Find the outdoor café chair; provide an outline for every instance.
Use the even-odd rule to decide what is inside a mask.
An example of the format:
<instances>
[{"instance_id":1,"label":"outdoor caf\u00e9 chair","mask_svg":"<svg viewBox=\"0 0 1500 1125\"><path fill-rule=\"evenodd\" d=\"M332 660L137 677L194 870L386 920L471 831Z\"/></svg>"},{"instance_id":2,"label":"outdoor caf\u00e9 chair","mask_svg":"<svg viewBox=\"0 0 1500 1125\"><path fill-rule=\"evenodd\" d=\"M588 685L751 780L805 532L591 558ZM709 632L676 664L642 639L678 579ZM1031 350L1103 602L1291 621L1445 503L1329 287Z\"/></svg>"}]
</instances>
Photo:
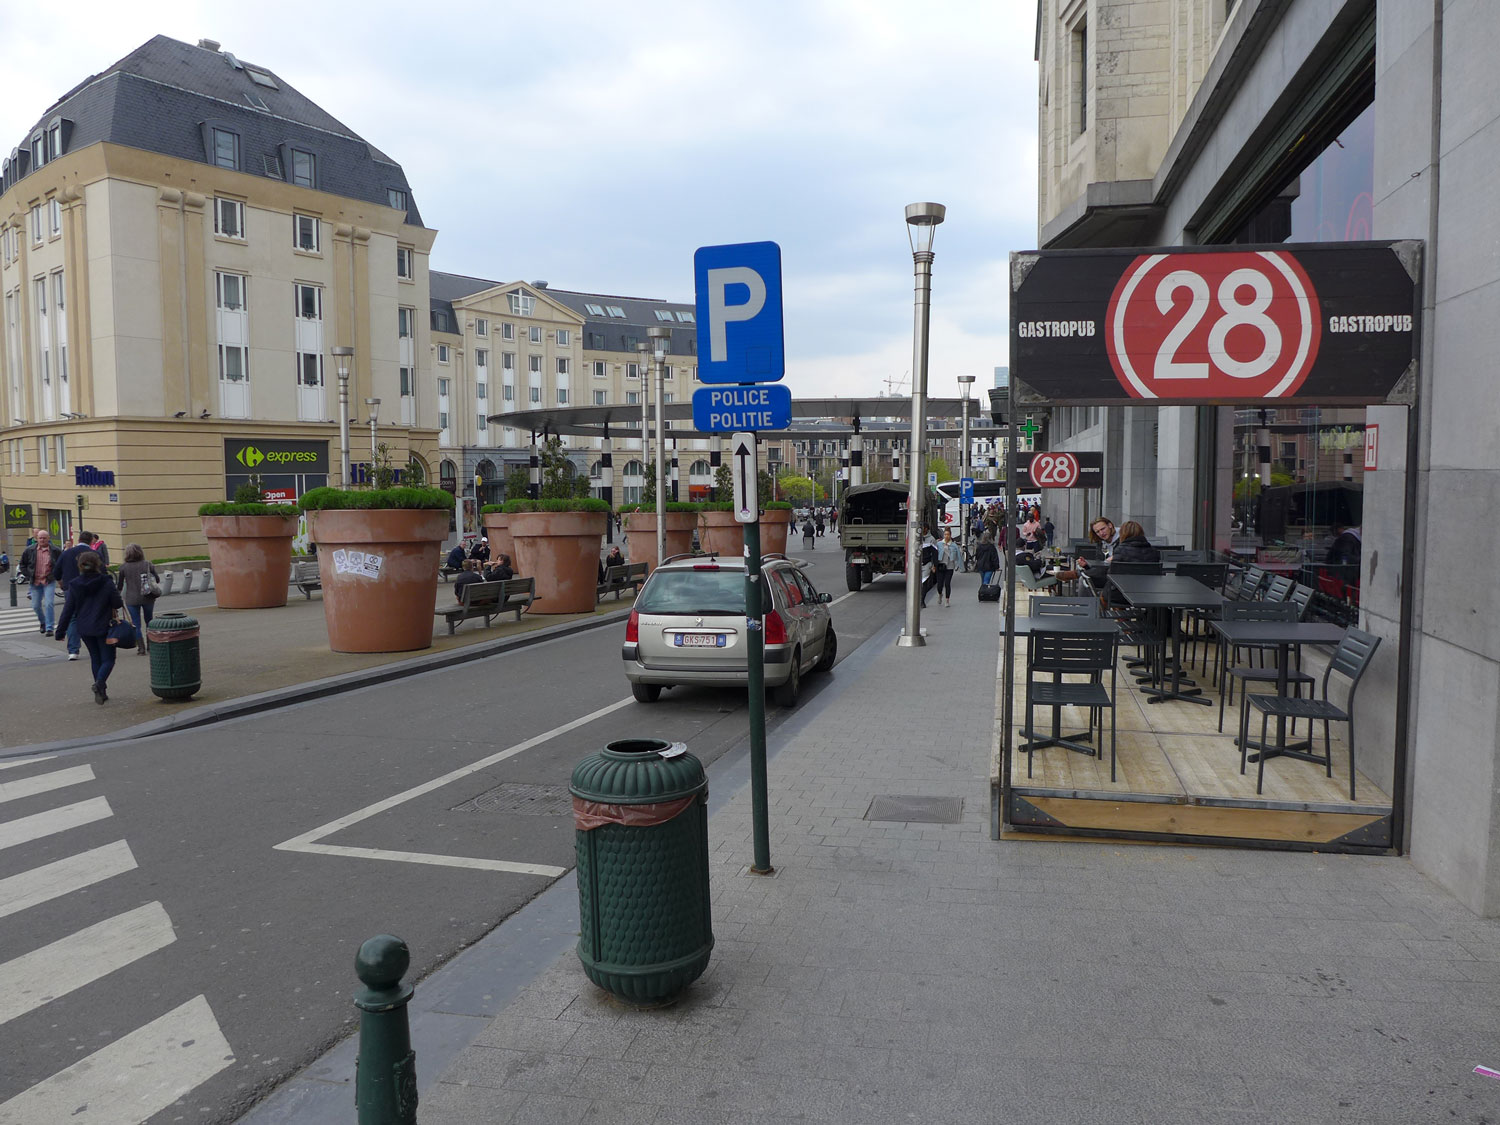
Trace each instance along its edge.
<instances>
[{"instance_id":1,"label":"outdoor caf\u00e9 chair","mask_svg":"<svg viewBox=\"0 0 1500 1125\"><path fill-rule=\"evenodd\" d=\"M1111 711L1111 782L1116 779L1116 723L1114 697L1117 690L1115 659L1116 637L1108 633L1045 632L1032 634L1025 695L1027 776L1033 777L1033 757L1038 739L1034 733L1034 710L1037 706L1058 708L1071 705L1089 709L1089 726L1085 736L1093 740L1094 714L1104 707ZM1086 748L1056 738L1058 743L1081 752L1091 752L1102 760L1102 747ZM1087 677L1084 682L1062 682L1067 675ZM1110 674L1110 687L1103 686L1103 673ZM1053 680L1037 680L1036 675L1051 675Z\"/></svg>"},{"instance_id":2,"label":"outdoor caf\u00e9 chair","mask_svg":"<svg viewBox=\"0 0 1500 1125\"><path fill-rule=\"evenodd\" d=\"M1099 614L1099 600L1093 597L1051 597L1032 599L1029 612L1032 617L1052 615L1090 617L1097 618Z\"/></svg>"},{"instance_id":3,"label":"outdoor caf\u00e9 chair","mask_svg":"<svg viewBox=\"0 0 1500 1125\"><path fill-rule=\"evenodd\" d=\"M1324 728L1325 750L1321 758L1309 756L1309 760L1320 761L1325 765L1327 777L1332 777L1330 724L1335 721L1348 723L1348 731L1351 801L1356 798L1354 699L1359 683L1380 643L1379 637L1351 627L1333 653L1323 677L1321 698L1309 698L1256 695L1247 696L1249 704L1262 714L1262 745L1266 742L1268 723L1271 718L1308 718L1311 731L1312 723L1322 720ZM1329 682L1335 670L1349 679L1346 708L1341 708L1329 700ZM1266 751L1262 749L1258 761L1257 794L1262 792ZM1241 738L1242 757L1241 774L1245 772L1247 753L1246 738Z\"/></svg>"},{"instance_id":4,"label":"outdoor caf\u00e9 chair","mask_svg":"<svg viewBox=\"0 0 1500 1125\"><path fill-rule=\"evenodd\" d=\"M1287 600L1291 595L1295 582L1290 578L1283 575L1272 575L1264 596L1264 601L1279 602Z\"/></svg>"},{"instance_id":5,"label":"outdoor caf\u00e9 chair","mask_svg":"<svg viewBox=\"0 0 1500 1125\"><path fill-rule=\"evenodd\" d=\"M1277 669L1264 667L1264 646L1255 646L1249 650L1262 656L1261 666L1230 666L1229 661L1233 660L1238 652L1246 650L1246 646L1234 646L1233 651L1226 654L1227 641L1220 637L1219 658L1223 663L1216 663L1216 671L1221 667L1225 670L1219 681L1220 695L1218 730L1222 733L1226 701L1232 701L1235 683L1276 683L1278 679ZM1224 604L1221 621L1297 621L1295 606L1289 602L1243 602ZM1315 678L1297 669L1287 669L1286 678L1289 685L1295 685L1300 695L1301 684L1315 684ZM1241 699L1242 720L1247 701Z\"/></svg>"}]
</instances>

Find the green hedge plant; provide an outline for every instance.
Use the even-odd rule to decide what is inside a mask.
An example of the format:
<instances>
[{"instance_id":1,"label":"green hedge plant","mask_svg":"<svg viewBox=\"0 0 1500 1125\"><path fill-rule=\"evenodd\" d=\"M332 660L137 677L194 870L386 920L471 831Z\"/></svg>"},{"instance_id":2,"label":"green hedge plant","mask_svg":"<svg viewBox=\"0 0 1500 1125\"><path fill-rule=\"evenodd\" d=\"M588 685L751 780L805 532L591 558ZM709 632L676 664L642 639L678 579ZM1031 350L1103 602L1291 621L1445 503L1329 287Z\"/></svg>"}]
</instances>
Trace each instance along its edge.
<instances>
[{"instance_id":1,"label":"green hedge plant","mask_svg":"<svg viewBox=\"0 0 1500 1125\"><path fill-rule=\"evenodd\" d=\"M524 499L511 499L500 506L500 510L508 514L537 512L550 513L576 512L597 513L610 513L610 506L601 499L589 497L575 497L573 498L551 498L538 500Z\"/></svg>"},{"instance_id":2,"label":"green hedge plant","mask_svg":"<svg viewBox=\"0 0 1500 1125\"><path fill-rule=\"evenodd\" d=\"M389 509L452 510L455 502L454 496L441 488L419 487L397 487L378 489L345 490L329 487L311 489L300 498L299 505L305 511L336 510L380 510Z\"/></svg>"},{"instance_id":3,"label":"green hedge plant","mask_svg":"<svg viewBox=\"0 0 1500 1125\"><path fill-rule=\"evenodd\" d=\"M269 504L261 502L240 502L224 501L202 504L198 510L199 517L228 516L278 516L284 519L295 519L299 514L297 506L286 504Z\"/></svg>"}]
</instances>

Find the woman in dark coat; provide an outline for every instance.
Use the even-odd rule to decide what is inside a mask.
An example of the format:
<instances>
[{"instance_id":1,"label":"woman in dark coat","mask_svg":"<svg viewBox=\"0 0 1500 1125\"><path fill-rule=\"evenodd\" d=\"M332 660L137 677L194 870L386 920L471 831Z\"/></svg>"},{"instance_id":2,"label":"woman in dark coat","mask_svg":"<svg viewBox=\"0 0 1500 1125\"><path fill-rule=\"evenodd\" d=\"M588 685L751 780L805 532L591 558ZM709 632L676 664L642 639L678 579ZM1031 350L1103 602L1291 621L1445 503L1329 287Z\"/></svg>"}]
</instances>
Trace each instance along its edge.
<instances>
[{"instance_id":1,"label":"woman in dark coat","mask_svg":"<svg viewBox=\"0 0 1500 1125\"><path fill-rule=\"evenodd\" d=\"M57 640L65 640L69 623L76 620L78 635L89 652L94 679L93 690L96 702L101 705L107 700L106 683L115 663L115 646L105 643L114 611L122 608L123 603L114 582L103 572L100 558L94 551L86 551L78 556L78 576L69 583L65 605L57 621L54 634Z\"/></svg>"},{"instance_id":2,"label":"woman in dark coat","mask_svg":"<svg viewBox=\"0 0 1500 1125\"><path fill-rule=\"evenodd\" d=\"M1119 540L1110 562L1147 563L1159 563L1161 559L1161 552L1150 544L1141 525L1134 521L1128 521L1119 527Z\"/></svg>"},{"instance_id":3,"label":"woman in dark coat","mask_svg":"<svg viewBox=\"0 0 1500 1125\"><path fill-rule=\"evenodd\" d=\"M116 579L117 588L121 591L125 607L138 632L137 654L147 654L145 626L153 617L157 595L148 592L147 588L160 581L153 564L146 560L140 544L130 543L126 547L123 561ZM144 581L149 577L151 583Z\"/></svg>"}]
</instances>

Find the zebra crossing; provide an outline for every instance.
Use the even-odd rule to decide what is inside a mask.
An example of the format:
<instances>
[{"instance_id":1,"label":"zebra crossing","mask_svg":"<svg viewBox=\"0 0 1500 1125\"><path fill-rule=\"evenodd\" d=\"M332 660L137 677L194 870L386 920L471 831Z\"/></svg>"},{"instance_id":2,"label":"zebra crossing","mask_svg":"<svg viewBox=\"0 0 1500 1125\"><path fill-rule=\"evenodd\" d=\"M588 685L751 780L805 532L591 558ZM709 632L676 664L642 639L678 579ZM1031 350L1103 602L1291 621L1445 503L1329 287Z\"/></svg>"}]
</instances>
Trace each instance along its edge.
<instances>
[{"instance_id":1,"label":"zebra crossing","mask_svg":"<svg viewBox=\"0 0 1500 1125\"><path fill-rule=\"evenodd\" d=\"M140 1125L236 1061L205 996L199 995L165 1011L142 1010L147 1022L20 1092L0 1087L0 1125L27 1125L84 1118L93 1125ZM107 981L111 974L176 942L175 930L162 902L149 901L49 941L0 964L0 1029L64 996ZM52 760L0 761L0 859L11 849L40 840L52 840L82 826L106 821L114 815L106 797L82 791L98 781L90 765L44 767L44 772L9 774ZM120 839L0 878L0 920L137 870L136 859L127 841ZM47 810L6 818L5 805L38 796L59 802Z\"/></svg>"},{"instance_id":2,"label":"zebra crossing","mask_svg":"<svg viewBox=\"0 0 1500 1125\"><path fill-rule=\"evenodd\" d=\"M23 592L18 597L19 605L15 609L8 606L0 607L0 637L27 635L40 636L40 624ZM56 607L60 611L61 603Z\"/></svg>"}]
</instances>

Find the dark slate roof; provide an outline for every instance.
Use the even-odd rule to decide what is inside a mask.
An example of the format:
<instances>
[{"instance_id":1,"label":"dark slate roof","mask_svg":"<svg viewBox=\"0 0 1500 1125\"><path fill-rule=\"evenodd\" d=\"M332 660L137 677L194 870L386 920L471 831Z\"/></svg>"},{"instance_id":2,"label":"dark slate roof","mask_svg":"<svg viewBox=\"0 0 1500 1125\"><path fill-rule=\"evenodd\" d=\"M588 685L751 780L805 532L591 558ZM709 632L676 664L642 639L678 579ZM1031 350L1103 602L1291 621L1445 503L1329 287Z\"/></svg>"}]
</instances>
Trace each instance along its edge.
<instances>
[{"instance_id":1,"label":"dark slate roof","mask_svg":"<svg viewBox=\"0 0 1500 1125\"><path fill-rule=\"evenodd\" d=\"M267 174L265 158L280 156L284 145L316 154L318 190L385 206L390 187L407 192L407 223L422 225L402 167L263 66L234 59L231 55L158 35L101 73L89 77L55 103L21 140L2 187L7 189L29 172L30 139L59 117L65 121L64 152L101 141L210 164L202 124L211 121L240 135L241 171L256 175ZM275 89L254 82L246 67L271 75ZM252 96L268 107L264 111L253 107L246 95ZM289 179L291 170L282 164L280 178Z\"/></svg>"},{"instance_id":2,"label":"dark slate roof","mask_svg":"<svg viewBox=\"0 0 1500 1125\"><path fill-rule=\"evenodd\" d=\"M650 326L667 324L654 315L657 309L673 312L670 354L683 356L696 354L696 325L677 322L677 311L694 312L694 304L644 298L561 290L534 283L522 283L535 293L542 293L585 317L583 344L586 350L635 353L635 343L627 343L627 337L643 342L648 339L645 329ZM453 313L452 302L485 290L510 283L434 271L429 274L433 310ZM587 309L588 304L620 307L626 314L625 318L598 316Z\"/></svg>"}]
</instances>

